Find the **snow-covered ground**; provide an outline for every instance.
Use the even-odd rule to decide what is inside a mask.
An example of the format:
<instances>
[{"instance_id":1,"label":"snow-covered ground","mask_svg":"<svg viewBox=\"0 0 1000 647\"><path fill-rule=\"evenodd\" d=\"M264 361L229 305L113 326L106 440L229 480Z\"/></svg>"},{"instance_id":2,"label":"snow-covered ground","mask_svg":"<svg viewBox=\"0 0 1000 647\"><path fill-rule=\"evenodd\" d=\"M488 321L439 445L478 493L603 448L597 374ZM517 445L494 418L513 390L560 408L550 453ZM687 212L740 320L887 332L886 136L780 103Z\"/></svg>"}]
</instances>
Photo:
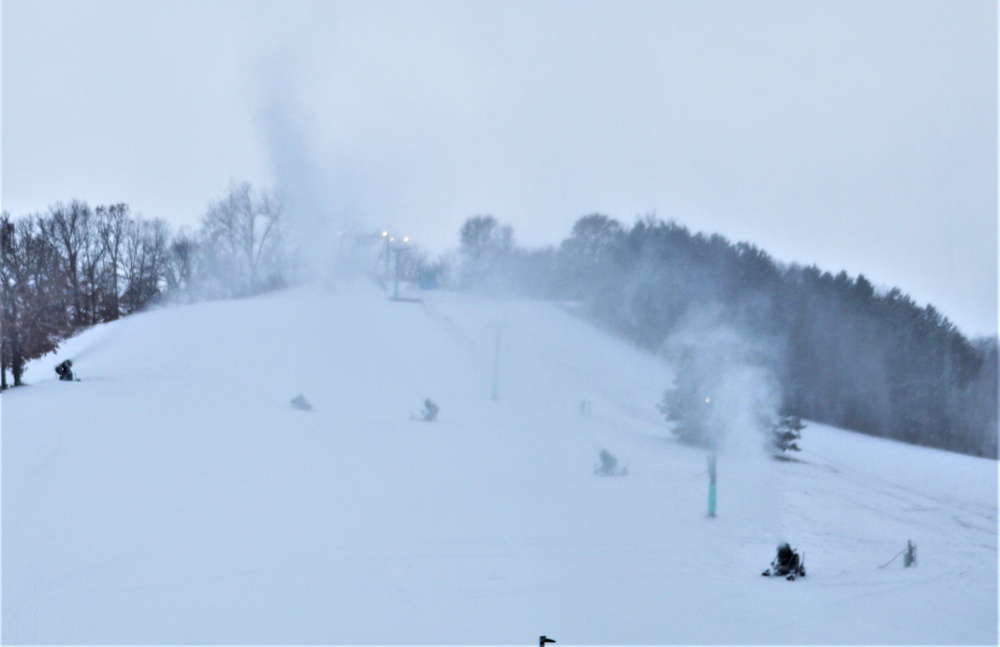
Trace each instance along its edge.
<instances>
[{"instance_id":1,"label":"snow-covered ground","mask_svg":"<svg viewBox=\"0 0 1000 647\"><path fill-rule=\"evenodd\" d=\"M997 644L997 462L892 443L810 423L795 461L775 461L758 454L755 443L735 443L719 457L718 517L706 519L707 477L705 452L674 442L655 407L671 377L662 362L578 320L555 304L484 299L441 292L423 293L424 303L390 302L378 288L360 280L331 288L306 287L254 299L162 309L91 329L28 368L29 386L2 395L2 638L5 643L535 644L542 633L564 644ZM795 582L760 577L781 539L804 551L808 577ZM592 472L602 448L629 464L625 478L597 478ZM428 396L441 406L436 423L410 421ZM59 383L52 367L70 357L82 382ZM917 545L917 568L904 569L898 555L910 539ZM492 397L496 335L499 339L498 400ZM289 405L301 393L315 408L307 413Z\"/></svg>"}]
</instances>

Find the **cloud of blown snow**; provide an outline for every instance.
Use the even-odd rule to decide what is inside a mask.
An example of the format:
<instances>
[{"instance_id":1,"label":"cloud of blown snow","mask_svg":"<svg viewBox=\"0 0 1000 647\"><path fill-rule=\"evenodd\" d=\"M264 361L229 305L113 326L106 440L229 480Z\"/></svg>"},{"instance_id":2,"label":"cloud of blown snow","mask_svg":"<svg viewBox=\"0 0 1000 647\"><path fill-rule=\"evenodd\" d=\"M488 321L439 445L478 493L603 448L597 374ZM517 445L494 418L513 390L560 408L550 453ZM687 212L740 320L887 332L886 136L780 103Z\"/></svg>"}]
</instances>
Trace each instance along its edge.
<instances>
[{"instance_id":1,"label":"cloud of blown snow","mask_svg":"<svg viewBox=\"0 0 1000 647\"><path fill-rule=\"evenodd\" d=\"M317 154L318 125L298 101L293 82L293 59L288 55L278 55L260 65L258 71L259 91L258 126L275 184L274 189L282 203L284 220L294 252L307 274L329 277L343 272L357 261L358 246L372 247L371 242L364 243L376 229L367 225L358 210L352 208L352 196L357 194L359 187L348 175L329 168Z\"/></svg>"},{"instance_id":2,"label":"cloud of blown snow","mask_svg":"<svg viewBox=\"0 0 1000 647\"><path fill-rule=\"evenodd\" d=\"M781 387L770 367L777 351L767 342L750 338L726 323L720 313L711 308L705 308L689 315L667 341L665 347L667 354L677 362L677 381L685 380L698 385L697 389L707 401L708 412L706 422L709 444L723 453L745 456L767 454L771 426L777 418L782 402Z\"/></svg>"},{"instance_id":3,"label":"cloud of blown snow","mask_svg":"<svg viewBox=\"0 0 1000 647\"><path fill-rule=\"evenodd\" d=\"M778 343L758 338L738 330L728 323L721 308L705 307L688 313L665 343L664 352L675 364L675 384L693 384L708 408L704 423L708 437L706 444L717 452L720 515L738 510L777 542L784 539L781 515L780 489L776 482L771 441L772 426L777 419L782 405L782 393L780 384L771 368L782 351Z\"/></svg>"}]
</instances>

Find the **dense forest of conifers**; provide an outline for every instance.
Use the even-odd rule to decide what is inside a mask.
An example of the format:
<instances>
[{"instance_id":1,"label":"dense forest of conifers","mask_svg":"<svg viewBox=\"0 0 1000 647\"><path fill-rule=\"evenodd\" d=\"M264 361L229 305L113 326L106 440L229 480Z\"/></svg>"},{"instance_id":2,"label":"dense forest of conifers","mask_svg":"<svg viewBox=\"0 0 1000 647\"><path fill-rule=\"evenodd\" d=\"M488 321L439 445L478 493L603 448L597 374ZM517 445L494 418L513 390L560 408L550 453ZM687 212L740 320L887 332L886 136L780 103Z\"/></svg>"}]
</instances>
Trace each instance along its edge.
<instances>
[{"instance_id":1,"label":"dense forest of conifers","mask_svg":"<svg viewBox=\"0 0 1000 647\"><path fill-rule=\"evenodd\" d=\"M932 306L921 307L898 289L878 290L863 276L824 272L814 266L780 265L753 244L731 242L718 235L693 234L680 224L647 218L626 227L604 215L582 217L558 248L531 252L515 249L511 230L488 215L467 220L462 232L462 258L475 284L488 277L495 289L582 303L590 317L649 350L669 351L671 339L678 335L707 337L720 326L739 334L750 349L740 358L767 368L780 385L783 413L874 435L986 457L997 458L997 338L970 340Z\"/></svg>"},{"instance_id":2,"label":"dense forest of conifers","mask_svg":"<svg viewBox=\"0 0 1000 647\"><path fill-rule=\"evenodd\" d=\"M515 247L512 230L489 215L469 218L461 228L459 255L431 262L415 248L394 257L401 267L390 270L426 284L437 282L456 288L576 302L596 322L653 352L667 352L678 335L705 337L720 326L739 335L753 351L740 358L766 368L780 386L783 413L880 436L987 457L997 458L997 338L969 340L931 306L920 307L898 289L876 289L865 277L825 272L813 266L781 265L752 244L731 242L718 235L693 234L680 224L645 218L628 227L602 214L582 217L559 247L531 250ZM197 231L172 232L164 221L142 219L122 203L92 208L80 201L50 206L45 213L0 217L2 256L0 263L0 388L21 384L26 362L55 350L61 340L83 328L133 313L170 295L184 301L248 296L292 283L295 264L279 202L267 192L256 192L247 184L233 184L222 198L210 204ZM371 247L378 236L358 235L359 244ZM389 272L384 258L374 266Z\"/></svg>"}]
</instances>

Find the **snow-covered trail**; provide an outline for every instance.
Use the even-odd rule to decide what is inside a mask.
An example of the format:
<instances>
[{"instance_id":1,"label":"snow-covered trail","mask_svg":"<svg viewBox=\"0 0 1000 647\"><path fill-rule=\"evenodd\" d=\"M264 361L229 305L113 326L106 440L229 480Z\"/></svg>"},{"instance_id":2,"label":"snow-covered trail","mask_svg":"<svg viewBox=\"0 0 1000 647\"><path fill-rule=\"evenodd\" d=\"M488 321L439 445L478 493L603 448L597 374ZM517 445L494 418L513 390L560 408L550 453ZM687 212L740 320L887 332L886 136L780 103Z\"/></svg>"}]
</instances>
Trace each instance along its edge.
<instances>
[{"instance_id":1,"label":"snow-covered trail","mask_svg":"<svg viewBox=\"0 0 1000 647\"><path fill-rule=\"evenodd\" d=\"M360 282L329 291L308 287L250 300L164 309L99 327L67 342L58 355L31 363L27 387L3 394L3 642L38 643L528 644L544 633L564 644L901 644L995 644L997 640L997 463L809 425L796 461L775 461L737 450L719 457L719 516L706 520L707 475L704 452L673 443L655 408L671 375L663 363L577 320L555 305L428 292L423 303L393 303L371 286ZM759 577L781 538L805 551L808 577L794 583ZM626 478L596 478L591 471L602 448L630 464ZM74 358L80 383L58 383L51 367L65 357ZM918 545L918 568L903 570L900 559L881 569L909 540ZM408 420L428 396L442 407L433 425ZM500 339L498 400L491 399L497 330ZM300 393L316 408L306 413L288 405Z\"/></svg>"}]
</instances>

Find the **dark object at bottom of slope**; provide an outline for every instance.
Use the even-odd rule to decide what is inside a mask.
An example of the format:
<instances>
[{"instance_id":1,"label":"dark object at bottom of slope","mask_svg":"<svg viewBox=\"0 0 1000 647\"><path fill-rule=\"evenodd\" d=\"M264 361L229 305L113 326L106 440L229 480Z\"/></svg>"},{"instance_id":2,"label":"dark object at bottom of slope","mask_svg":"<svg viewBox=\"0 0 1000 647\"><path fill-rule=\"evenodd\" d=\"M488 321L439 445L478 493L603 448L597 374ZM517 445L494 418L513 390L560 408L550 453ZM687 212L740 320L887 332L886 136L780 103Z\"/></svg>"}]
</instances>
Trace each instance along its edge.
<instances>
[{"instance_id":1,"label":"dark object at bottom of slope","mask_svg":"<svg viewBox=\"0 0 1000 647\"><path fill-rule=\"evenodd\" d=\"M786 542L778 546L777 555L771 564L770 568L766 569L761 575L771 577L785 577L786 580L793 581L798 577L805 577L806 573L804 566L804 556L801 558Z\"/></svg>"}]
</instances>

